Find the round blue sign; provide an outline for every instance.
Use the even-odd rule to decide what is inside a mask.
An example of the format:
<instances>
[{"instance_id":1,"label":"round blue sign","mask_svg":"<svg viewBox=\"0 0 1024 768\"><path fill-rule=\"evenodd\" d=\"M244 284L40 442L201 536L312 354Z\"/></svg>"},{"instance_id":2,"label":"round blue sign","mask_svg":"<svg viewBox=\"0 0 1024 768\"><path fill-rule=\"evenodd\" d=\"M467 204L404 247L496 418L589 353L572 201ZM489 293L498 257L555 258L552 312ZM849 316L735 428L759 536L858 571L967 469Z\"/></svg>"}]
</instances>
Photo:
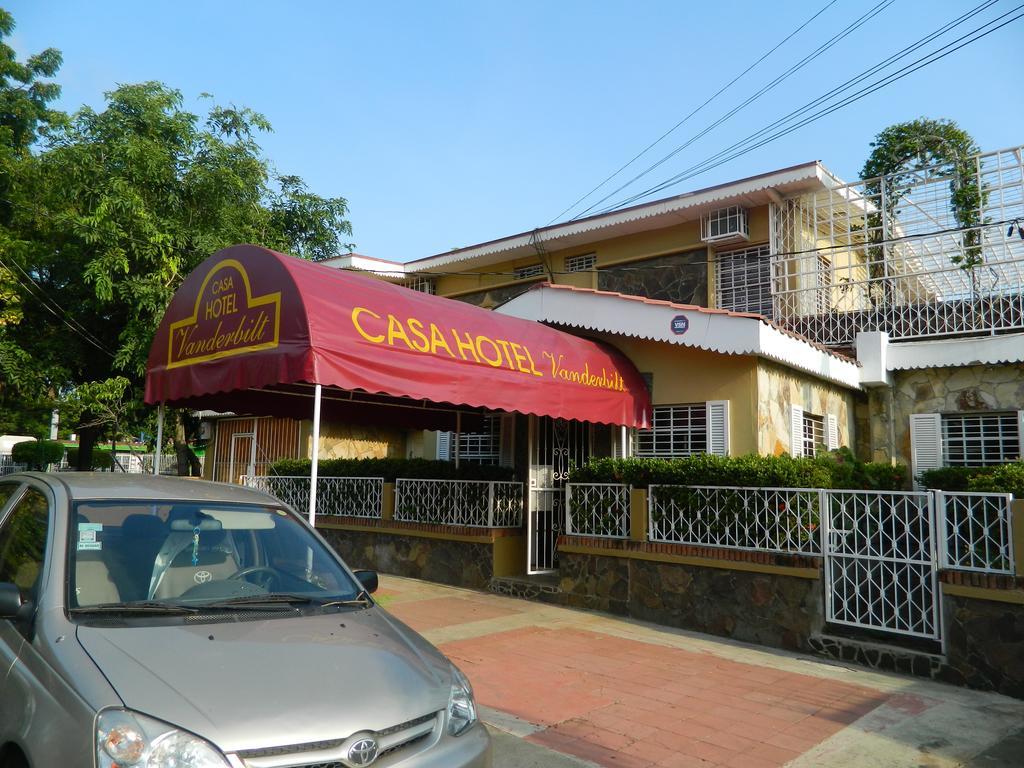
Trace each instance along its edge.
<instances>
[{"instance_id":1,"label":"round blue sign","mask_svg":"<svg viewBox=\"0 0 1024 768\"><path fill-rule=\"evenodd\" d=\"M671 322L671 328L672 332L678 335L682 335L688 330L689 324L688 318L683 315L678 315L673 318Z\"/></svg>"}]
</instances>

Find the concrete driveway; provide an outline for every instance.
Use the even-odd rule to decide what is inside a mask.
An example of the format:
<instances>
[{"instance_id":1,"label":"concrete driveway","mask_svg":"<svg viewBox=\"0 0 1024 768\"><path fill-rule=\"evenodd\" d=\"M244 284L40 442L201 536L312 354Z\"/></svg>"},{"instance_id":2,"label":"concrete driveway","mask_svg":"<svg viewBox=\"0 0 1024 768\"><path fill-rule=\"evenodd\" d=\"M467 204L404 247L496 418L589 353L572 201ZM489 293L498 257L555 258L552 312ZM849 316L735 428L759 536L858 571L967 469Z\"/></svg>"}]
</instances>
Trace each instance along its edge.
<instances>
[{"instance_id":1,"label":"concrete driveway","mask_svg":"<svg viewBox=\"0 0 1024 768\"><path fill-rule=\"evenodd\" d=\"M379 595L385 607L441 648L473 681L483 718L495 736L495 768L569 768L576 766L751 768L846 766L861 768L940 768L963 765L999 768L1024 765L1024 701L913 678L891 675L638 622L382 574Z\"/></svg>"}]
</instances>

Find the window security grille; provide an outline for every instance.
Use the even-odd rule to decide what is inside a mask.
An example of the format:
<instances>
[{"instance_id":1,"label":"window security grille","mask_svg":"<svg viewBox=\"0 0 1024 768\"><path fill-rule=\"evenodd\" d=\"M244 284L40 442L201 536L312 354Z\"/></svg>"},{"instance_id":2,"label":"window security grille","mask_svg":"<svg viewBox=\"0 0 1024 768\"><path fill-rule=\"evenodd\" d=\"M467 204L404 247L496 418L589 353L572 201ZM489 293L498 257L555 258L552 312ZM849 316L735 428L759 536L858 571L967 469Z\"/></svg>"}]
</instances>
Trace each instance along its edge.
<instances>
[{"instance_id":1,"label":"window security grille","mask_svg":"<svg viewBox=\"0 0 1024 768\"><path fill-rule=\"evenodd\" d=\"M815 456L819 449L825 449L826 443L824 417L804 411L802 421L803 445L803 456Z\"/></svg>"},{"instance_id":2,"label":"window security grille","mask_svg":"<svg viewBox=\"0 0 1024 768\"><path fill-rule=\"evenodd\" d=\"M653 406L652 429L636 431L635 455L641 457L669 458L707 452L708 448L707 407L705 403L694 404Z\"/></svg>"},{"instance_id":3,"label":"window security grille","mask_svg":"<svg viewBox=\"0 0 1024 768\"><path fill-rule=\"evenodd\" d=\"M701 237L704 242L713 242L749 240L748 212L740 206L731 206L713 211L701 219Z\"/></svg>"},{"instance_id":4,"label":"window security grille","mask_svg":"<svg viewBox=\"0 0 1024 768\"><path fill-rule=\"evenodd\" d=\"M948 466L984 466L1009 462L1021 459L1020 430L1020 420L1017 412L999 412L995 413L941 414L942 445L944 464Z\"/></svg>"},{"instance_id":5,"label":"window security grille","mask_svg":"<svg viewBox=\"0 0 1024 768\"><path fill-rule=\"evenodd\" d=\"M538 264L529 266L517 268L514 273L516 280L528 279L531 278L544 276L546 273L543 265Z\"/></svg>"},{"instance_id":6,"label":"window security grille","mask_svg":"<svg viewBox=\"0 0 1024 768\"><path fill-rule=\"evenodd\" d=\"M412 290L429 294L436 295L436 281L434 278L422 277L417 277L410 280L406 283L406 287Z\"/></svg>"},{"instance_id":7,"label":"window security grille","mask_svg":"<svg viewBox=\"0 0 1024 768\"><path fill-rule=\"evenodd\" d=\"M585 254L570 257L565 260L566 272L579 272L592 270L596 262L596 254Z\"/></svg>"},{"instance_id":8,"label":"window security grille","mask_svg":"<svg viewBox=\"0 0 1024 768\"><path fill-rule=\"evenodd\" d=\"M467 432L458 435L458 455L460 462L487 465L498 465L501 460L501 415L484 416L484 430L480 432ZM455 432L440 432L438 458L454 461L456 455L454 442Z\"/></svg>"},{"instance_id":9,"label":"window security grille","mask_svg":"<svg viewBox=\"0 0 1024 768\"><path fill-rule=\"evenodd\" d=\"M739 312L751 312L770 318L772 314L770 247L766 244L744 249L718 253L716 257L716 304L718 308Z\"/></svg>"}]
</instances>

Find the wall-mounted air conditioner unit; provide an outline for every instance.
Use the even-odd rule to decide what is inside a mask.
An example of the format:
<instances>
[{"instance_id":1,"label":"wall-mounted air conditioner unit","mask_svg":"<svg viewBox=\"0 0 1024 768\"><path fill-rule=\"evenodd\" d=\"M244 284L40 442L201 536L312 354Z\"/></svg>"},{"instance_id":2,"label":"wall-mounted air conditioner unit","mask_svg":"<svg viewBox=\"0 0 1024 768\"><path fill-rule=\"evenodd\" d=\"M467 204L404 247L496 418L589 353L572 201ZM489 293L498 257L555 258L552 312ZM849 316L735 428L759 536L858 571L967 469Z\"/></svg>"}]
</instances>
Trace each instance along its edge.
<instances>
[{"instance_id":1,"label":"wall-mounted air conditioner unit","mask_svg":"<svg viewBox=\"0 0 1024 768\"><path fill-rule=\"evenodd\" d=\"M749 241L748 211L740 206L732 206L712 211L701 219L701 240L708 243L724 243L745 242Z\"/></svg>"}]
</instances>

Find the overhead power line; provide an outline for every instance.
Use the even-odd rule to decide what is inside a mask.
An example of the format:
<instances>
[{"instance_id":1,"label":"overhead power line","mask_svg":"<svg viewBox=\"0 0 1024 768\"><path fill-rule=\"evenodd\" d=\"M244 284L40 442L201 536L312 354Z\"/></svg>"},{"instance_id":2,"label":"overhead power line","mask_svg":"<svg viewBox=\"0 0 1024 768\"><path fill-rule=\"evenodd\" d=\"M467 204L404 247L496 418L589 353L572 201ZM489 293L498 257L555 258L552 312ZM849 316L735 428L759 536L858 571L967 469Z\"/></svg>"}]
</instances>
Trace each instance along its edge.
<instances>
[{"instance_id":1,"label":"overhead power line","mask_svg":"<svg viewBox=\"0 0 1024 768\"><path fill-rule=\"evenodd\" d=\"M562 217L610 181L681 127L718 97L810 24L839 0L831 0L768 51L763 54L755 61L659 137L648 145L618 169L548 222L549 225Z\"/></svg>"},{"instance_id":2,"label":"overhead power line","mask_svg":"<svg viewBox=\"0 0 1024 768\"><path fill-rule=\"evenodd\" d=\"M29 296L35 300L45 309L63 323L74 333L103 353L113 358L114 354L105 347L102 342L83 326L69 313L47 294L43 288L14 261L15 267L25 278L20 277L6 262L0 259L0 265L8 271Z\"/></svg>"},{"instance_id":3,"label":"overhead power line","mask_svg":"<svg viewBox=\"0 0 1024 768\"><path fill-rule=\"evenodd\" d=\"M848 90L849 86L862 81L894 61L923 46L928 42L993 4L992 0L940 29L879 65L875 66L786 116L773 122L742 140L658 184L607 207L597 213L604 213L625 206L675 185L739 157L849 105L953 53L1022 18L1024 14L1012 15L1023 9L1023 4L949 42L893 72L880 78L788 127L783 127L794 118L829 100L831 96Z\"/></svg>"},{"instance_id":4,"label":"overhead power line","mask_svg":"<svg viewBox=\"0 0 1024 768\"><path fill-rule=\"evenodd\" d=\"M775 88L804 67L815 60L890 6L896 0L884 0L874 6L784 72L776 77L738 105L717 119L657 161L573 217L574 220L582 217L660 166L724 123L744 108Z\"/></svg>"}]
</instances>

